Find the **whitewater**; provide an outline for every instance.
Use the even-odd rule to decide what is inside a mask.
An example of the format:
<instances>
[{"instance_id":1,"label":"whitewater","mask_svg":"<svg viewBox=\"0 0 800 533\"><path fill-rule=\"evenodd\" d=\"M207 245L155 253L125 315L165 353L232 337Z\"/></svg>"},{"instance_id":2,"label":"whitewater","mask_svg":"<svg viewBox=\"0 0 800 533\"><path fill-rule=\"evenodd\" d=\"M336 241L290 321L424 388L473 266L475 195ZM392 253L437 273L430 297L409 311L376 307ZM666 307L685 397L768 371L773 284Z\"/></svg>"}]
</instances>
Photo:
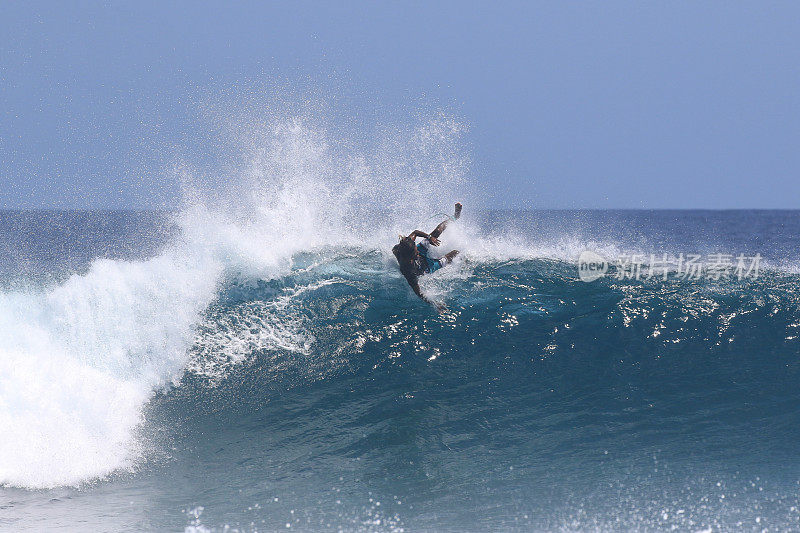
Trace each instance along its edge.
<instances>
[{"instance_id":1,"label":"whitewater","mask_svg":"<svg viewBox=\"0 0 800 533\"><path fill-rule=\"evenodd\" d=\"M226 163L212 169L184 162L175 168L183 188L183 206L172 212L4 212L0 296L0 525L12 529L176 530L445 530L794 529L798 522L800 466L796 456L800 304L797 283L799 212L504 211L487 209L471 186L469 158L462 147L463 124L439 112L407 128L391 129L362 146L305 116L281 117L240 128ZM757 279L601 279L588 284L578 279L576 259L587 248L610 259L630 254L701 252L761 253L766 260ZM431 230L459 199L465 215L445 232L441 251L462 250L457 263L422 280L423 291L450 307L442 316L412 295L389 252L399 233Z\"/></svg>"},{"instance_id":2,"label":"whitewater","mask_svg":"<svg viewBox=\"0 0 800 533\"><path fill-rule=\"evenodd\" d=\"M155 257L135 262L98 258L84 271L53 287L4 292L0 298L0 407L0 426L6 436L0 445L0 480L8 485L35 488L80 484L120 469L132 469L144 453L133 434L142 420L142 406L158 388L177 383L189 362L189 351L206 310L226 278L275 279L289 273L296 253L338 246L385 249L398 225L376 223L370 210L382 205L382 217L399 222L396 212L403 210L405 222L433 183L450 188L463 176L453 144L462 126L441 115L409 133L411 146L401 156L413 157L412 169L400 169L395 138L379 155L393 158L395 177L375 176L363 154L349 154L343 159L322 131L298 117L267 124L247 139L251 151L226 188L207 199L190 174L184 174L186 205L171 221L175 234ZM301 350L281 323L263 325L247 349L251 350L272 345ZM216 345L224 352L213 357L236 357L237 347ZM402 191L409 203L396 193L406 178L418 184ZM436 158L449 158L442 169L426 167L420 163L437 164Z\"/></svg>"}]
</instances>

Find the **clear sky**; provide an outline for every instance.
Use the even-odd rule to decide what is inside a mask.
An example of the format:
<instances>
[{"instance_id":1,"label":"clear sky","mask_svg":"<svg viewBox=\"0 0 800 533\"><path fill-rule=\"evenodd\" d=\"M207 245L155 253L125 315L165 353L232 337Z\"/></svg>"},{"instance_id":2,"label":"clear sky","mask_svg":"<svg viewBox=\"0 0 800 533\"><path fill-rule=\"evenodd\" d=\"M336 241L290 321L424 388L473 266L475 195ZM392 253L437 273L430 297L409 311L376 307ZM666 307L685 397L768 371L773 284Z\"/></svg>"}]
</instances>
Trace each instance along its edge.
<instances>
[{"instance_id":1,"label":"clear sky","mask_svg":"<svg viewBox=\"0 0 800 533\"><path fill-rule=\"evenodd\" d=\"M555 208L799 208L800 196L800 2L560 2L33 2L13 2L0 1L0 207L153 207L170 203L174 189L159 183L158 168L169 162L171 147L191 142L191 102L198 93L218 85L232 87L240 80L285 80L316 84L357 111L374 114L375 106L401 110L418 100L451 112L469 124L468 142L474 180L497 206Z\"/></svg>"}]
</instances>

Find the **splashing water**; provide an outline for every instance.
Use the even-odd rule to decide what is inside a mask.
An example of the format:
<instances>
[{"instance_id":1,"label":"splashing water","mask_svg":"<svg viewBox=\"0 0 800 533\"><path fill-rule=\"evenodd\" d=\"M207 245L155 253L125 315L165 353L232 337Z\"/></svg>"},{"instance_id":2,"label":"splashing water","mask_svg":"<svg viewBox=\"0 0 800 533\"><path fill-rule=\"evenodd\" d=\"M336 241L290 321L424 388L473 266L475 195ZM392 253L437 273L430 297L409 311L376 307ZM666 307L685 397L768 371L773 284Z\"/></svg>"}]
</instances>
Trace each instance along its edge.
<instances>
[{"instance_id":1,"label":"splashing water","mask_svg":"<svg viewBox=\"0 0 800 533\"><path fill-rule=\"evenodd\" d=\"M156 257L137 261L96 259L86 273L75 274L60 286L0 293L0 479L0 483L25 487L47 487L84 482L120 469L131 469L146 451L136 441L135 430L142 421L142 408L156 389L177 382L190 360L190 348L195 342L220 348L232 357L258 347L274 345L301 351L314 339L293 323L256 323L241 327L258 332L242 344L229 341L237 326L216 323L213 332L203 328L205 311L218 295L219 284L229 277L272 279L288 273L295 253L326 247L353 246L383 248L398 227L396 221L420 216L444 190L452 195L467 166L456 146L462 126L441 114L409 131L407 139L389 138L372 153L350 152L305 118L263 123L246 141L246 156L221 190L202 190L195 175L182 169L186 206L174 219L179 231ZM382 207L383 220L374 217L378 206ZM209 370L213 363L199 363Z\"/></svg>"}]
</instances>

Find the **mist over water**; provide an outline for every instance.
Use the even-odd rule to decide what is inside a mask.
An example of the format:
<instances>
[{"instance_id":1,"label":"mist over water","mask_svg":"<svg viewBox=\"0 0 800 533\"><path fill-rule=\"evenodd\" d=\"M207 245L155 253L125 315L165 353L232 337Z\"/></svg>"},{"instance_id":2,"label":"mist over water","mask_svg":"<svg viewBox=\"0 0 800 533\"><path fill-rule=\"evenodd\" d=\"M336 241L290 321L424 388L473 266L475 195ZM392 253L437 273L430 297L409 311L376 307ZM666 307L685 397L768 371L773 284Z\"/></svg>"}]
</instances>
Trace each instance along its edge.
<instances>
[{"instance_id":1,"label":"mist over water","mask_svg":"<svg viewBox=\"0 0 800 533\"><path fill-rule=\"evenodd\" d=\"M382 142L371 152L360 151L301 116L275 119L245 128L238 138L225 140L240 159L236 167L228 166L222 187L202 189L201 180L183 165L184 207L173 216L174 233L153 257L137 260L95 259L85 272L76 273L58 285L0 294L0 335L3 400L0 404L0 425L9 437L1 442L0 477L5 484L33 488L75 484L101 477L118 469L132 469L144 452L134 438L143 405L157 389L177 382L189 361L190 351L209 304L219 297L219 291L231 278L246 281L278 279L291 271L294 256L300 252L337 250L345 247L384 250L398 230L438 205L441 198L454 198L466 168L457 138L463 127L452 119L440 114ZM267 323L248 345L250 350L264 346L295 348L293 326ZM235 342L215 344L223 354L236 351Z\"/></svg>"},{"instance_id":2,"label":"mist over water","mask_svg":"<svg viewBox=\"0 0 800 533\"><path fill-rule=\"evenodd\" d=\"M797 523L797 369L799 313L796 266L800 217L797 212L508 212L487 210L471 180L463 123L437 112L404 127L380 127L355 136L306 113L230 113L213 106L207 112L217 128L216 162L183 160L174 167L184 189L182 207L172 213L1 213L4 231L0 308L0 477L4 526L20 529L87 527L104 530L277 530L447 530L792 529ZM764 275L753 280L578 280L575 259L586 248L611 258L630 253L763 253ZM464 217L447 229L439 253L460 249L457 263L421 280L424 291L450 307L442 317L412 295L389 252L399 233L432 229L458 200L465 202Z\"/></svg>"}]
</instances>

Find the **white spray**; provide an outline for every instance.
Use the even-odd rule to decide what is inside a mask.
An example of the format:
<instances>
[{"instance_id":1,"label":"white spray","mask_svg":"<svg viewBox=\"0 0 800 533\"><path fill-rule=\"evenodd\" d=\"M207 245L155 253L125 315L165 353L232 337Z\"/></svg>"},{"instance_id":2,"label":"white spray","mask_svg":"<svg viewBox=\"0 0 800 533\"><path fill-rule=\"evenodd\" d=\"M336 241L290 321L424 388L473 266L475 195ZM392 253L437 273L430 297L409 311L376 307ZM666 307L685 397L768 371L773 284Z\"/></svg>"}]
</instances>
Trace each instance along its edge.
<instances>
[{"instance_id":1,"label":"white spray","mask_svg":"<svg viewBox=\"0 0 800 533\"><path fill-rule=\"evenodd\" d=\"M247 141L251 148L244 169L231 177L229 186L211 200L193 194L177 220L180 235L155 257L141 261L95 260L87 273L74 275L56 288L0 294L0 484L33 488L73 485L123 469L132 469L146 452L135 438L145 404L156 390L179 380L187 364L196 329L225 276L238 275L268 279L288 273L295 252L340 244L386 247L401 224L430 211L431 201L451 200L443 192L455 197L466 165L455 143L461 128L449 118L439 116L411 131L404 144L396 136L371 154L353 153L333 145L322 131L297 118L267 125ZM405 214L394 223L379 223L366 217L376 202Z\"/></svg>"}]
</instances>

